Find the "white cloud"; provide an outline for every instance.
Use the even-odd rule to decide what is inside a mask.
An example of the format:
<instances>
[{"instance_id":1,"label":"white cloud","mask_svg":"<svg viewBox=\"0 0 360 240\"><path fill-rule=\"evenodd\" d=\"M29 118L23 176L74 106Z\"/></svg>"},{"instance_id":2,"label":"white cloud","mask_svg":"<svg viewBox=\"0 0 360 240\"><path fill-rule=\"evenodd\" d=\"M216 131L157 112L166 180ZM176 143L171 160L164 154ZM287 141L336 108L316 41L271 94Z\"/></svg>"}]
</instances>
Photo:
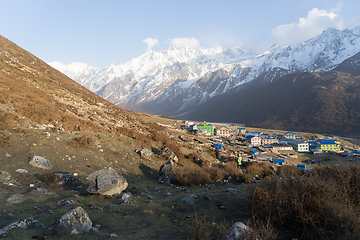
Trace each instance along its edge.
<instances>
[{"instance_id":1,"label":"white cloud","mask_svg":"<svg viewBox=\"0 0 360 240\"><path fill-rule=\"evenodd\" d=\"M184 46L192 48L199 48L200 46L200 41L195 38L175 38L170 40L172 46Z\"/></svg>"},{"instance_id":2,"label":"white cloud","mask_svg":"<svg viewBox=\"0 0 360 240\"><path fill-rule=\"evenodd\" d=\"M311 38L319 34L328 28L343 29L343 20L339 13L342 7L341 3L335 8L330 10L326 10L315 8L309 11L306 18L300 18L298 22L279 26L272 29L272 32L275 37L280 45L285 45L296 44Z\"/></svg>"},{"instance_id":3,"label":"white cloud","mask_svg":"<svg viewBox=\"0 0 360 240\"><path fill-rule=\"evenodd\" d=\"M143 40L143 43L147 44L147 51L150 51L157 43L158 45L158 40L153 38L147 38Z\"/></svg>"}]
</instances>

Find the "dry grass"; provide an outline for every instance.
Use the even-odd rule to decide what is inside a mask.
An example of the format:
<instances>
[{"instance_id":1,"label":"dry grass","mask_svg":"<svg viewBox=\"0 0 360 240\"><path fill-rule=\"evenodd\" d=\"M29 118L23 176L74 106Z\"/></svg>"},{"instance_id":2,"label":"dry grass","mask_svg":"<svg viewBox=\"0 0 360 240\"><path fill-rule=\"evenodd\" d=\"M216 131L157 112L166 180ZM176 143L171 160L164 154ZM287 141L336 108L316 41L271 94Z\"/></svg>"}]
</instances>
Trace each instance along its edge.
<instances>
[{"instance_id":1,"label":"dry grass","mask_svg":"<svg viewBox=\"0 0 360 240\"><path fill-rule=\"evenodd\" d=\"M255 175L259 177L257 178L263 179L268 177L274 175L274 170L270 167L273 166L269 163L260 163L262 164L255 163L251 163L247 165L245 165L245 172L249 175L255 176Z\"/></svg>"},{"instance_id":2,"label":"dry grass","mask_svg":"<svg viewBox=\"0 0 360 240\"><path fill-rule=\"evenodd\" d=\"M94 142L92 138L91 137L83 136L79 136L81 137L77 137L73 139L72 140L70 143L73 147L78 147L87 148L87 149L91 148Z\"/></svg>"},{"instance_id":3,"label":"dry grass","mask_svg":"<svg viewBox=\"0 0 360 240\"><path fill-rule=\"evenodd\" d=\"M249 177L244 174L239 170L234 162L230 162L225 165L211 166L200 167L196 165L178 167L175 172L173 176L171 177L171 181L175 184L187 186L192 186L192 185L196 186L202 184L207 184L212 183L219 182L231 176L234 179L240 182L244 182Z\"/></svg>"}]
</instances>

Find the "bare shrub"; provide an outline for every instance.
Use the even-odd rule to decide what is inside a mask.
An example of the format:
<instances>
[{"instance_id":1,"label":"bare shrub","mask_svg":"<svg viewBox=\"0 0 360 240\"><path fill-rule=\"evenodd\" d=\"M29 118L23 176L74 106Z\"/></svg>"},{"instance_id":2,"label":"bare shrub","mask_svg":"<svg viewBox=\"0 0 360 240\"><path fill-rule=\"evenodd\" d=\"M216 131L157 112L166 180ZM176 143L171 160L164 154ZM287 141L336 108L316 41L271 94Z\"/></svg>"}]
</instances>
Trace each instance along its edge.
<instances>
[{"instance_id":1,"label":"bare shrub","mask_svg":"<svg viewBox=\"0 0 360 240\"><path fill-rule=\"evenodd\" d=\"M229 177L231 176L234 179L239 182L246 182L249 178L249 176L248 175L243 173L238 167L238 165L235 161L231 161L225 164L223 169L224 173L224 177L228 178Z\"/></svg>"},{"instance_id":2,"label":"bare shrub","mask_svg":"<svg viewBox=\"0 0 360 240\"><path fill-rule=\"evenodd\" d=\"M256 163L252 163L248 165L247 165L245 169L246 173L250 175L256 175L261 179L263 179L274 174L274 170L272 169L271 168L271 164L269 163L262 163L260 164Z\"/></svg>"},{"instance_id":3,"label":"bare shrub","mask_svg":"<svg viewBox=\"0 0 360 240\"><path fill-rule=\"evenodd\" d=\"M85 136L79 136L81 137L77 137L73 139L72 140L70 144L75 147L79 147L86 148L88 149L92 147L93 143L94 142L92 138Z\"/></svg>"},{"instance_id":4,"label":"bare shrub","mask_svg":"<svg viewBox=\"0 0 360 240\"><path fill-rule=\"evenodd\" d=\"M175 184L180 185L187 186L204 184L211 183L211 179L210 174L205 171L201 168L197 167L178 167L175 172L171 177L171 182Z\"/></svg>"},{"instance_id":5,"label":"bare shrub","mask_svg":"<svg viewBox=\"0 0 360 240\"><path fill-rule=\"evenodd\" d=\"M193 221L192 222L191 228L192 232L192 239L197 240L225 240L226 238L226 232L229 227L229 224L225 223L215 224L211 223L207 220L205 216L198 218L198 217L195 210L195 217Z\"/></svg>"},{"instance_id":6,"label":"bare shrub","mask_svg":"<svg viewBox=\"0 0 360 240\"><path fill-rule=\"evenodd\" d=\"M249 197L253 204L257 214L263 219L270 219L273 226L279 229L287 229L282 232L284 238L319 239L360 239L360 220L358 217L360 213L359 198L360 174L360 168L359 165L351 167L331 167L319 169L311 173L297 175L296 171L287 169L281 175L273 177L258 184L248 186Z\"/></svg>"}]
</instances>

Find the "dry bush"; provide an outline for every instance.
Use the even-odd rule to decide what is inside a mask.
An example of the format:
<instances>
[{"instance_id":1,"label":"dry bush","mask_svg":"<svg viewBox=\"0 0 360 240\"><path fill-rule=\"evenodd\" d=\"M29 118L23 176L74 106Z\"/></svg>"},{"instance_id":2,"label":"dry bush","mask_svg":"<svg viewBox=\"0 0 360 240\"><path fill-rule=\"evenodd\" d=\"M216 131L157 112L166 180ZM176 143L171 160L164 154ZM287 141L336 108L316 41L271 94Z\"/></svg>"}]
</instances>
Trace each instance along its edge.
<instances>
[{"instance_id":1,"label":"dry bush","mask_svg":"<svg viewBox=\"0 0 360 240\"><path fill-rule=\"evenodd\" d=\"M192 222L191 228L192 232L192 239L197 240L225 240L226 238L226 232L229 227L229 224L225 223L215 224L210 223L206 218L205 216L198 218L196 212L195 213L195 217L193 221Z\"/></svg>"},{"instance_id":2,"label":"dry bush","mask_svg":"<svg viewBox=\"0 0 360 240\"><path fill-rule=\"evenodd\" d=\"M92 138L85 136L79 136L81 137L77 137L73 139L72 140L70 143L72 146L77 147L87 148L88 149L92 147L93 143L94 142Z\"/></svg>"},{"instance_id":3,"label":"dry bush","mask_svg":"<svg viewBox=\"0 0 360 240\"><path fill-rule=\"evenodd\" d=\"M223 169L224 173L224 177L228 178L229 177L231 176L234 179L239 182L246 182L249 178L250 177L246 174L242 173L242 172L238 167L238 166L237 162L233 161L231 161L225 164Z\"/></svg>"},{"instance_id":4,"label":"dry bush","mask_svg":"<svg viewBox=\"0 0 360 240\"><path fill-rule=\"evenodd\" d=\"M46 183L56 183L60 180L59 179L54 173L46 173L48 174L44 174L44 176L43 176Z\"/></svg>"},{"instance_id":5,"label":"dry bush","mask_svg":"<svg viewBox=\"0 0 360 240\"><path fill-rule=\"evenodd\" d=\"M268 220L265 224L263 221L256 219L254 215L252 218L247 220L244 224L250 228L252 230L243 233L238 240L257 240L261 239L266 240L273 240L277 239L277 235L278 235L277 231L273 228L270 222Z\"/></svg>"},{"instance_id":6,"label":"dry bush","mask_svg":"<svg viewBox=\"0 0 360 240\"><path fill-rule=\"evenodd\" d=\"M257 175L260 179L263 179L274 174L274 170L270 167L273 166L269 163L260 163L262 164L255 163L251 163L245 167L245 172L249 175L253 175L253 176Z\"/></svg>"},{"instance_id":7,"label":"dry bush","mask_svg":"<svg viewBox=\"0 0 360 240\"><path fill-rule=\"evenodd\" d=\"M309 239L360 239L360 220L358 216L360 215L359 197L360 177L360 166L354 166L352 167L331 167L319 169L311 173L300 175L296 175L296 171L283 171L281 176L275 176L258 184L250 185L248 188L249 196L258 215L263 219L269 219L275 228L281 229L282 239L294 238Z\"/></svg>"},{"instance_id":8,"label":"dry bush","mask_svg":"<svg viewBox=\"0 0 360 240\"><path fill-rule=\"evenodd\" d=\"M171 177L171 182L175 184L180 185L187 186L204 184L211 183L211 179L210 174L205 171L201 168L197 167L180 167L176 168L175 172Z\"/></svg>"},{"instance_id":9,"label":"dry bush","mask_svg":"<svg viewBox=\"0 0 360 240\"><path fill-rule=\"evenodd\" d=\"M204 171L208 173L212 182L218 182L224 179L225 175L224 176L224 171L221 169L217 167L206 167L201 169L205 170Z\"/></svg>"},{"instance_id":10,"label":"dry bush","mask_svg":"<svg viewBox=\"0 0 360 240\"><path fill-rule=\"evenodd\" d=\"M201 167L205 167L205 166L209 167L210 166L210 162L209 161L202 158L199 154L195 153L190 153L189 155L188 153L188 158L196 164L200 166Z\"/></svg>"}]
</instances>

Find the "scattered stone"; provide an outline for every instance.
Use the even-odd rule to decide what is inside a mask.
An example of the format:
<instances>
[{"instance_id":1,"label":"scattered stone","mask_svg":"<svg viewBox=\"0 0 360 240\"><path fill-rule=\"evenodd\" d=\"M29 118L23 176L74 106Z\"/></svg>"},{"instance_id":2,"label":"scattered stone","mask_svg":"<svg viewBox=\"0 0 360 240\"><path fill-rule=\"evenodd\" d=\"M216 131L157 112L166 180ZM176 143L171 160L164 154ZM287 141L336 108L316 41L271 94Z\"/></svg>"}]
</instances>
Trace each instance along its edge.
<instances>
[{"instance_id":1,"label":"scattered stone","mask_svg":"<svg viewBox=\"0 0 360 240\"><path fill-rule=\"evenodd\" d=\"M188 195L183 198L182 198L178 200L177 199L177 203L182 203L187 205L191 205L195 203L196 199L197 201L199 197L199 194L188 194Z\"/></svg>"},{"instance_id":2,"label":"scattered stone","mask_svg":"<svg viewBox=\"0 0 360 240\"><path fill-rule=\"evenodd\" d=\"M50 227L43 233L43 235L72 234L80 234L89 232L92 228L92 222L89 217L86 211L81 207L78 207L65 214L61 217Z\"/></svg>"},{"instance_id":3,"label":"scattered stone","mask_svg":"<svg viewBox=\"0 0 360 240\"><path fill-rule=\"evenodd\" d=\"M28 198L25 195L21 194L14 194L10 196L9 196L6 201L8 203L15 204L19 204L25 201Z\"/></svg>"},{"instance_id":4,"label":"scattered stone","mask_svg":"<svg viewBox=\"0 0 360 240\"><path fill-rule=\"evenodd\" d=\"M19 173L28 173L28 170L24 169L17 169L16 172Z\"/></svg>"},{"instance_id":5,"label":"scattered stone","mask_svg":"<svg viewBox=\"0 0 360 240\"><path fill-rule=\"evenodd\" d=\"M111 234L107 237L112 238L117 238L119 237L115 234Z\"/></svg>"},{"instance_id":6,"label":"scattered stone","mask_svg":"<svg viewBox=\"0 0 360 240\"><path fill-rule=\"evenodd\" d=\"M174 162L174 163L178 163L178 157L167 147L163 149L161 154L167 158L168 159Z\"/></svg>"},{"instance_id":7,"label":"scattered stone","mask_svg":"<svg viewBox=\"0 0 360 240\"><path fill-rule=\"evenodd\" d=\"M29 184L29 187L33 188L35 185L33 184Z\"/></svg>"},{"instance_id":8,"label":"scattered stone","mask_svg":"<svg viewBox=\"0 0 360 240\"><path fill-rule=\"evenodd\" d=\"M60 141L60 137L59 136L55 136L55 139L58 141Z\"/></svg>"},{"instance_id":9,"label":"scattered stone","mask_svg":"<svg viewBox=\"0 0 360 240\"><path fill-rule=\"evenodd\" d=\"M8 158L12 157L11 156L9 153L7 153L4 155Z\"/></svg>"},{"instance_id":10,"label":"scattered stone","mask_svg":"<svg viewBox=\"0 0 360 240\"><path fill-rule=\"evenodd\" d=\"M35 156L30 157L29 164L36 167L43 169L50 170L52 167L52 165L50 161L42 157L38 156L37 156L33 155Z\"/></svg>"},{"instance_id":11,"label":"scattered stone","mask_svg":"<svg viewBox=\"0 0 360 240\"><path fill-rule=\"evenodd\" d=\"M159 181L163 183L170 184L170 181L171 177L174 173L175 166L174 165L173 161L170 160L162 165L159 170Z\"/></svg>"},{"instance_id":12,"label":"scattered stone","mask_svg":"<svg viewBox=\"0 0 360 240\"><path fill-rule=\"evenodd\" d=\"M227 240L233 240L244 239L244 236L242 235L248 234L246 233L251 232L251 229L247 226L241 222L236 222L227 232Z\"/></svg>"},{"instance_id":13,"label":"scattered stone","mask_svg":"<svg viewBox=\"0 0 360 240\"><path fill-rule=\"evenodd\" d=\"M114 169L103 169L93 173L88 176L89 185L88 190L91 193L95 193L103 195L107 195L111 196L115 194L119 194L127 188L128 184L126 180L123 176L118 174Z\"/></svg>"},{"instance_id":14,"label":"scattered stone","mask_svg":"<svg viewBox=\"0 0 360 240\"><path fill-rule=\"evenodd\" d=\"M204 197L206 200L213 201L211 196L208 192Z\"/></svg>"},{"instance_id":15,"label":"scattered stone","mask_svg":"<svg viewBox=\"0 0 360 240\"><path fill-rule=\"evenodd\" d=\"M77 184L78 183L78 179L73 175L69 173L54 173L54 174L56 177L57 182L59 185L68 186L72 186Z\"/></svg>"},{"instance_id":16,"label":"scattered stone","mask_svg":"<svg viewBox=\"0 0 360 240\"><path fill-rule=\"evenodd\" d=\"M139 151L141 157L145 158L146 159L150 159L151 155L152 155L152 151L146 148L143 148L143 149Z\"/></svg>"},{"instance_id":17,"label":"scattered stone","mask_svg":"<svg viewBox=\"0 0 360 240\"><path fill-rule=\"evenodd\" d=\"M227 207L222 205L220 205L219 208L223 210L227 209Z\"/></svg>"},{"instance_id":18,"label":"scattered stone","mask_svg":"<svg viewBox=\"0 0 360 240\"><path fill-rule=\"evenodd\" d=\"M62 207L60 206L74 205L75 203L76 202L72 200L62 199L64 200L60 200L58 203L58 206Z\"/></svg>"},{"instance_id":19,"label":"scattered stone","mask_svg":"<svg viewBox=\"0 0 360 240\"><path fill-rule=\"evenodd\" d=\"M38 193L46 195L50 195L54 193L52 192L51 192L48 190L44 188L37 188Z\"/></svg>"},{"instance_id":20,"label":"scattered stone","mask_svg":"<svg viewBox=\"0 0 360 240\"><path fill-rule=\"evenodd\" d=\"M47 139L48 138L52 135L48 132L44 132L43 135L46 135Z\"/></svg>"},{"instance_id":21,"label":"scattered stone","mask_svg":"<svg viewBox=\"0 0 360 240\"><path fill-rule=\"evenodd\" d=\"M241 193L242 191L239 190L234 188L228 188L227 191L233 191Z\"/></svg>"},{"instance_id":22,"label":"scattered stone","mask_svg":"<svg viewBox=\"0 0 360 240\"><path fill-rule=\"evenodd\" d=\"M9 172L5 171L0 171L0 181L10 181L12 178L11 174Z\"/></svg>"},{"instance_id":23,"label":"scattered stone","mask_svg":"<svg viewBox=\"0 0 360 240\"><path fill-rule=\"evenodd\" d=\"M130 201L130 197L133 196L129 193L124 193L121 198L123 201L122 205L129 205L133 203Z\"/></svg>"},{"instance_id":24,"label":"scattered stone","mask_svg":"<svg viewBox=\"0 0 360 240\"><path fill-rule=\"evenodd\" d=\"M29 218L24 220L16 222L15 222L6 226L1 229L0 230L0 236L7 233L9 231L16 228L28 229L39 228L43 228L44 226L44 224L43 224L37 220L36 220L33 218Z\"/></svg>"},{"instance_id":25,"label":"scattered stone","mask_svg":"<svg viewBox=\"0 0 360 240\"><path fill-rule=\"evenodd\" d=\"M153 197L147 193L142 192L141 195L146 197L150 199L153 199Z\"/></svg>"}]
</instances>

